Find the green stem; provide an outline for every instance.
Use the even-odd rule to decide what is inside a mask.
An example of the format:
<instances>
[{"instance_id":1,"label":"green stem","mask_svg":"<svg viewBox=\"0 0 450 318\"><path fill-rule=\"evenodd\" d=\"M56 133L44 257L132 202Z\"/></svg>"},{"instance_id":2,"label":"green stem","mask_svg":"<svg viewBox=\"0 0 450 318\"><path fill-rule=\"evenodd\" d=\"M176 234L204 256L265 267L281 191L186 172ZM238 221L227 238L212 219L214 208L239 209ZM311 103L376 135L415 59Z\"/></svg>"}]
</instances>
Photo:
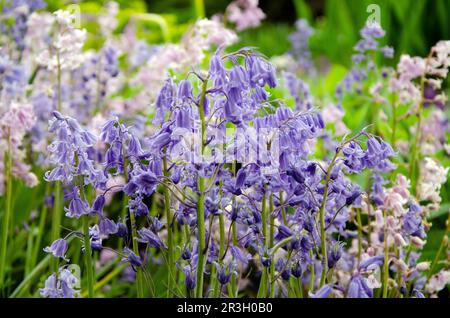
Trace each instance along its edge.
<instances>
[{"instance_id":1,"label":"green stem","mask_svg":"<svg viewBox=\"0 0 450 318\"><path fill-rule=\"evenodd\" d=\"M393 117L392 120L392 129L391 144L394 149L395 149L396 139L397 121L397 115L396 94L392 94L392 102L391 100Z\"/></svg>"},{"instance_id":2,"label":"green stem","mask_svg":"<svg viewBox=\"0 0 450 318\"><path fill-rule=\"evenodd\" d=\"M230 284L232 292L232 293L230 296L234 298L237 298L238 294L238 286L237 273L233 273L231 279ZM237 239L236 222L233 222L231 229L232 231L232 237L233 245L236 246L237 246L238 243Z\"/></svg>"},{"instance_id":3,"label":"green stem","mask_svg":"<svg viewBox=\"0 0 450 318\"><path fill-rule=\"evenodd\" d=\"M293 237L291 236L290 236L278 242L271 250L271 254L272 256L275 255L275 254L278 249L292 241Z\"/></svg>"},{"instance_id":4,"label":"green stem","mask_svg":"<svg viewBox=\"0 0 450 318\"><path fill-rule=\"evenodd\" d=\"M449 212L447 220L446 229L445 231L438 250L431 264L427 274L427 281L430 279L433 274L435 266L439 260L441 254L444 248L448 243L448 236L450 229L450 214Z\"/></svg>"},{"instance_id":5,"label":"green stem","mask_svg":"<svg viewBox=\"0 0 450 318\"><path fill-rule=\"evenodd\" d=\"M196 217L197 215L198 238L198 258L197 262L196 285L196 298L203 298L203 277L205 262L204 252L205 246L205 213L204 209L205 193L205 181L203 177L199 174L198 179L198 184L199 198L197 204L197 210ZM202 90L199 103L199 112L201 123L201 154L203 157L206 141L206 125L204 109L204 102L206 94L207 84L207 80L203 80Z\"/></svg>"},{"instance_id":6,"label":"green stem","mask_svg":"<svg viewBox=\"0 0 450 318\"><path fill-rule=\"evenodd\" d=\"M53 242L60 238L60 229L62 220L63 204L62 190L62 186L60 181L56 181L55 185L54 196L54 206L52 219L51 240ZM58 96L57 103L57 107L58 113L62 111L61 83L61 70L60 57L58 52L57 55L57 92ZM58 265L59 261L55 257L52 262L54 269L57 273L58 269Z\"/></svg>"},{"instance_id":7,"label":"green stem","mask_svg":"<svg viewBox=\"0 0 450 318\"><path fill-rule=\"evenodd\" d=\"M62 110L62 106L61 87L61 70L60 57L58 52L57 57L57 83L58 97L58 101L57 108L58 112L61 112Z\"/></svg>"},{"instance_id":8,"label":"green stem","mask_svg":"<svg viewBox=\"0 0 450 318\"><path fill-rule=\"evenodd\" d=\"M87 283L88 295L89 299L94 297L94 279L93 268L92 255L90 239L89 234L89 216L85 215L83 219L84 245L85 249L84 253L86 270Z\"/></svg>"},{"instance_id":9,"label":"green stem","mask_svg":"<svg viewBox=\"0 0 450 318\"><path fill-rule=\"evenodd\" d=\"M204 0L192 0L194 1L194 5L196 16L199 19L205 18L205 7Z\"/></svg>"},{"instance_id":10,"label":"green stem","mask_svg":"<svg viewBox=\"0 0 450 318\"><path fill-rule=\"evenodd\" d=\"M362 229L361 212L359 208L356 208L357 227L358 235L358 263L359 263L361 259L362 249L362 240L363 234Z\"/></svg>"},{"instance_id":11,"label":"green stem","mask_svg":"<svg viewBox=\"0 0 450 318\"><path fill-rule=\"evenodd\" d=\"M325 220L324 213L325 215L325 208L327 199L330 180L331 174L332 169L340 151L336 149L336 152L330 163L326 173L325 186L324 192L321 205L319 214L320 216L321 243L322 261L323 266L320 280L319 289L324 285L326 279L326 275L328 270L328 265L327 256L326 243Z\"/></svg>"},{"instance_id":12,"label":"green stem","mask_svg":"<svg viewBox=\"0 0 450 318\"><path fill-rule=\"evenodd\" d=\"M11 138L9 133L8 135L8 149L5 153L4 163L5 171L6 193L6 198L5 213L3 214L2 225L2 233L0 255L0 291L2 290L5 284L5 277L7 252L8 246L7 241L8 241L10 222L12 211L12 165L11 142Z\"/></svg>"},{"instance_id":13,"label":"green stem","mask_svg":"<svg viewBox=\"0 0 450 318\"><path fill-rule=\"evenodd\" d=\"M385 221L384 228L384 254L383 275L383 289L382 296L383 298L387 298L388 287L389 269L389 256L388 245L387 234L388 236L387 227L387 212L388 211L384 210L384 223Z\"/></svg>"},{"instance_id":14,"label":"green stem","mask_svg":"<svg viewBox=\"0 0 450 318\"><path fill-rule=\"evenodd\" d=\"M286 226L287 223L287 219L286 212L284 206L284 202L283 193L281 190L279 193L279 198L281 210L283 222Z\"/></svg>"},{"instance_id":15,"label":"green stem","mask_svg":"<svg viewBox=\"0 0 450 318\"><path fill-rule=\"evenodd\" d=\"M275 229L274 218L272 215L272 213L274 209L273 198L273 194L270 194L269 199L269 217L270 221L269 234L269 248L272 248L274 243L274 233ZM270 297L273 298L275 297L275 264L274 260L271 264L270 269L270 280L271 284L270 289Z\"/></svg>"},{"instance_id":16,"label":"green stem","mask_svg":"<svg viewBox=\"0 0 450 318\"><path fill-rule=\"evenodd\" d=\"M266 200L266 192L264 188L264 190L261 206L262 231L263 236L266 248L267 246L268 248L267 231L267 221ZM267 287L267 280L268 282L267 271L265 267L262 273L258 295L260 295L257 297L266 297Z\"/></svg>"},{"instance_id":17,"label":"green stem","mask_svg":"<svg viewBox=\"0 0 450 318\"><path fill-rule=\"evenodd\" d=\"M310 276L309 291L311 291L311 293L314 289L315 277L315 271L314 264L312 261L312 264L310 266ZM310 253L311 260L313 260L313 252L311 248Z\"/></svg>"},{"instance_id":18,"label":"green stem","mask_svg":"<svg viewBox=\"0 0 450 318\"><path fill-rule=\"evenodd\" d=\"M37 260L39 253L42 241L42 236L44 232L45 223L48 211L47 206L44 201L42 208L39 221L39 223L38 230L36 239L34 243L34 249L32 254L32 258L30 266L33 268L37 262ZM51 184L47 183L46 184L45 196L47 196L49 192L50 185Z\"/></svg>"},{"instance_id":19,"label":"green stem","mask_svg":"<svg viewBox=\"0 0 450 318\"><path fill-rule=\"evenodd\" d=\"M134 213L128 210L131 228L132 249L135 254L140 258L139 248L137 240L136 241L137 235L137 227ZM136 279L137 297L142 298L144 297L143 268L137 268ZM122 143L122 147L121 151L124 159L124 163L123 166L125 182L128 182L129 177L127 168L128 166L128 161L125 152L124 147L124 143ZM128 202L128 197L123 193L124 197L123 208L125 213Z\"/></svg>"},{"instance_id":20,"label":"green stem","mask_svg":"<svg viewBox=\"0 0 450 318\"><path fill-rule=\"evenodd\" d=\"M170 195L168 190L167 185L163 185L164 203L166 217L167 227L168 249L168 268L167 297L170 297L172 293L172 281L175 280L175 273L174 254L173 256L174 248L174 242L172 229L171 227L172 223L172 219L170 203ZM163 158L163 172L164 176L168 177L169 175L168 171L167 158L165 155Z\"/></svg>"},{"instance_id":21,"label":"green stem","mask_svg":"<svg viewBox=\"0 0 450 318\"><path fill-rule=\"evenodd\" d=\"M297 295L299 298L303 298L304 297L303 294L303 286L302 282L301 277L299 278L294 279L297 281Z\"/></svg>"},{"instance_id":22,"label":"green stem","mask_svg":"<svg viewBox=\"0 0 450 318\"><path fill-rule=\"evenodd\" d=\"M422 115L423 103L424 99L425 79L425 74L423 74L421 78L420 84L421 90L421 97L418 106L417 113L418 121L416 125L415 137L414 142L411 149L411 160L409 172L409 178L411 181L411 189L413 194L417 194L416 193L417 178L419 177L419 168L417 162L419 158L420 148L421 129ZM427 69L428 64L429 57L427 57L425 65Z\"/></svg>"},{"instance_id":23,"label":"green stem","mask_svg":"<svg viewBox=\"0 0 450 318\"><path fill-rule=\"evenodd\" d=\"M103 278L94 285L94 291L97 291L109 282L123 271L128 265L126 264L121 264L116 267L109 273ZM82 294L83 297L87 296L87 294L88 293L84 292Z\"/></svg>"},{"instance_id":24,"label":"green stem","mask_svg":"<svg viewBox=\"0 0 450 318\"><path fill-rule=\"evenodd\" d=\"M38 274L45 269L50 262L53 257L53 256L49 254L45 257L42 260L22 281L16 289L11 293L10 298L13 298L22 297L22 294L27 290L27 286L36 278L38 278Z\"/></svg>"},{"instance_id":25,"label":"green stem","mask_svg":"<svg viewBox=\"0 0 450 318\"><path fill-rule=\"evenodd\" d=\"M218 262L221 266L223 263L222 258L225 251L225 225L223 213L219 213L219 253ZM222 286L218 286L220 285L217 278L216 271L217 273L215 266L213 266L211 272L211 282L212 294L215 299L221 296L221 292ZM222 188L223 180L221 180L219 184L219 188L220 198L222 198L223 194Z\"/></svg>"},{"instance_id":26,"label":"green stem","mask_svg":"<svg viewBox=\"0 0 450 318\"><path fill-rule=\"evenodd\" d=\"M221 213L219 216L219 264L222 265L222 259L223 255L225 252L225 223L223 214ZM215 298L220 297L220 289L217 288L218 280L217 282L217 277L214 277L215 281L216 281L213 292L213 295Z\"/></svg>"},{"instance_id":27,"label":"green stem","mask_svg":"<svg viewBox=\"0 0 450 318\"><path fill-rule=\"evenodd\" d=\"M132 231L132 248L134 253L139 257L140 254L137 239L136 241L137 235L136 222L134 214L131 210L129 214ZM139 298L143 298L144 296L143 275L142 268L138 268L136 275L137 293L137 297Z\"/></svg>"}]
</instances>

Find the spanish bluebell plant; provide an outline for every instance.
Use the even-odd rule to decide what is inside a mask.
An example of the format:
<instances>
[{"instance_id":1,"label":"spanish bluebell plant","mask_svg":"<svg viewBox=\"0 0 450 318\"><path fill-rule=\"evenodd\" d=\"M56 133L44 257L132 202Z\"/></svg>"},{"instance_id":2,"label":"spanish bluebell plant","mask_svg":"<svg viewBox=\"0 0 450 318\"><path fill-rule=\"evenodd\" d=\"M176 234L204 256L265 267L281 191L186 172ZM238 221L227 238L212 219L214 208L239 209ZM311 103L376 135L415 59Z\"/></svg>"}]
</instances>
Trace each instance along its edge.
<instances>
[{"instance_id":1,"label":"spanish bluebell plant","mask_svg":"<svg viewBox=\"0 0 450 318\"><path fill-rule=\"evenodd\" d=\"M266 15L254 0L233 1L223 14L207 20L201 13L178 42L163 17L153 14L133 14L111 1L85 21L69 10L46 12L44 1L10 1L1 4L0 25L0 184L2 229L0 239L0 295L9 297L38 296L50 298L109 297L314 298L417 298L442 296L450 280L448 254L450 223L448 219L448 116L446 95L450 50L449 41L439 41L425 58L401 54L395 67L394 49L383 44L385 32L379 24L364 23L349 67L331 65L330 73L324 57L316 57L309 41L322 32L320 25L298 20L294 32L286 40L293 46L282 57L271 59L252 47L237 48L241 29L257 28ZM163 43L153 44L144 36L141 23L157 23ZM99 29L94 38L87 30Z\"/></svg>"}]
</instances>

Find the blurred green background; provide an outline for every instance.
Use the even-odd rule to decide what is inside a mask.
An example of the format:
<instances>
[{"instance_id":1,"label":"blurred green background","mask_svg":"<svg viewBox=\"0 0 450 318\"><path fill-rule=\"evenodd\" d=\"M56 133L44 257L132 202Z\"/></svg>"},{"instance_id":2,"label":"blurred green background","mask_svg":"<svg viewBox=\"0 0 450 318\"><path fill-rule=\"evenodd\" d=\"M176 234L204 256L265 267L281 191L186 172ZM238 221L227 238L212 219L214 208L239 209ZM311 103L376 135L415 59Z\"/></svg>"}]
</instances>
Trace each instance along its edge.
<instances>
[{"instance_id":1,"label":"blurred green background","mask_svg":"<svg viewBox=\"0 0 450 318\"><path fill-rule=\"evenodd\" d=\"M290 46L287 36L293 30L296 19L300 17L308 20L317 30L311 41L311 48L315 56L325 55L331 62L336 62L344 65L350 63L350 57L353 47L359 36L358 32L369 15L367 8L371 3L379 6L381 15L382 27L388 32L384 42L394 47L397 55L407 52L412 55L426 55L430 47L439 40L450 38L450 27L448 19L450 11L450 0L276 0L260 0L260 5L267 17L259 28L246 30L240 33L241 43L258 47L262 52L268 56L280 55L286 52ZM159 28L147 22L142 29L142 36L154 41L170 40L175 41L180 38L190 23L194 21L204 11L207 17L224 12L227 5L232 1L222 0L117 0L121 7L126 11L120 13L126 18L136 13L145 12L161 15L167 25L168 37L161 35ZM97 12L106 1L79 1L83 12ZM56 9L74 1L54 0L47 0L50 9ZM275 37L277 41L275 46L273 42Z\"/></svg>"}]
</instances>

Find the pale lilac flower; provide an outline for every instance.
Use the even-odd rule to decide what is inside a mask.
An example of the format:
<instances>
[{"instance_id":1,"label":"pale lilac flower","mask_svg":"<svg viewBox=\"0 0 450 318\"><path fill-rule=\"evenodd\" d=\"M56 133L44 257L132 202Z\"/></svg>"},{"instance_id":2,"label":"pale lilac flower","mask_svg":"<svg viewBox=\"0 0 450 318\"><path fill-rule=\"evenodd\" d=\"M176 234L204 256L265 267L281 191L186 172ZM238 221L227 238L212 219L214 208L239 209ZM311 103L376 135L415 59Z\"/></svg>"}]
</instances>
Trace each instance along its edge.
<instances>
[{"instance_id":1,"label":"pale lilac flower","mask_svg":"<svg viewBox=\"0 0 450 318\"><path fill-rule=\"evenodd\" d=\"M44 248L45 252L53 254L54 257L59 258L66 260L65 253L66 253L68 248L68 244L66 240L62 239L58 239L51 244L51 246Z\"/></svg>"},{"instance_id":2,"label":"pale lilac flower","mask_svg":"<svg viewBox=\"0 0 450 318\"><path fill-rule=\"evenodd\" d=\"M418 183L418 195L421 200L427 200L433 203L437 203L441 202L440 191L441 187L446 181L449 168L447 167L445 168L433 159L427 156L421 164L420 175Z\"/></svg>"},{"instance_id":3,"label":"pale lilac flower","mask_svg":"<svg viewBox=\"0 0 450 318\"><path fill-rule=\"evenodd\" d=\"M431 276L430 280L426 286L426 291L431 294L435 294L441 290L447 285L450 283L450 270L446 270L444 269L432 276Z\"/></svg>"},{"instance_id":4,"label":"pale lilac flower","mask_svg":"<svg viewBox=\"0 0 450 318\"><path fill-rule=\"evenodd\" d=\"M254 28L260 26L261 22L266 16L262 10L258 6L259 0L236 0L230 3L226 9L226 16L227 20L231 22L236 24L236 30L241 31L250 28Z\"/></svg>"},{"instance_id":5,"label":"pale lilac flower","mask_svg":"<svg viewBox=\"0 0 450 318\"><path fill-rule=\"evenodd\" d=\"M62 70L66 69L73 70L80 66L85 58L82 51L86 37L86 30L77 28L73 26L76 16L68 11L59 10L54 13L54 25L56 25L57 31L52 40L51 49L44 49L37 57L37 62L51 71L56 71L59 65Z\"/></svg>"},{"instance_id":6,"label":"pale lilac flower","mask_svg":"<svg viewBox=\"0 0 450 318\"><path fill-rule=\"evenodd\" d=\"M64 267L60 267L58 273L55 273L48 277L43 288L39 290L41 296L47 298L76 298L80 297L79 285L80 285L79 279L68 269Z\"/></svg>"}]
</instances>

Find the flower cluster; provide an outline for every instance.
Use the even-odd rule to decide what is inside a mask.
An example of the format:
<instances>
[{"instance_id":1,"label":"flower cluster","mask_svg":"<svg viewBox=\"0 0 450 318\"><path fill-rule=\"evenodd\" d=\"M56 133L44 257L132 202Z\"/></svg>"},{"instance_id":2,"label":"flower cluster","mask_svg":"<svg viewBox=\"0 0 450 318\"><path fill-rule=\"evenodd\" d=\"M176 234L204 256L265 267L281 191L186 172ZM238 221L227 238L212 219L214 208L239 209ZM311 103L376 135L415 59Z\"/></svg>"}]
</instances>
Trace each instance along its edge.
<instances>
[{"instance_id":1,"label":"flower cluster","mask_svg":"<svg viewBox=\"0 0 450 318\"><path fill-rule=\"evenodd\" d=\"M58 69L68 69L72 70L78 67L83 61L83 55L81 51L84 45L86 37L86 30L77 28L75 24L77 17L72 13L68 11L59 10L54 13L53 23L56 27L55 38L53 39L51 47L42 51L37 57L37 62L51 71L55 71Z\"/></svg>"},{"instance_id":2,"label":"flower cluster","mask_svg":"<svg viewBox=\"0 0 450 318\"><path fill-rule=\"evenodd\" d=\"M139 36L138 24L151 14L119 14L119 5L112 1L88 21L97 25L101 39L92 44L77 15L61 9L52 14L41 10L44 2L9 0L2 6L0 30L0 193L6 195L0 242L0 285L12 283L14 297L34 293L50 298L112 296L163 297L303 297L316 298L437 297L449 282L448 260L440 255L448 252L449 219L439 248L430 260L428 242L434 239L447 214L449 127L445 91L450 59L450 41L439 41L425 58L401 54L395 68L381 66L378 55L394 59L394 49L380 44L386 32L378 24L364 24L348 69L341 80L333 74L323 80L327 68L318 67L309 44L318 26L299 19L289 38L292 48L274 63L251 46L231 51L238 38L236 31L257 27L265 17L256 0L238 0L231 2L223 16L197 19L176 43L151 44ZM28 283L16 284L10 269L26 253L24 272ZM9 260L10 246L27 237L26 252ZM16 191L43 199L23 203L13 197ZM40 272L48 261L49 272L39 280L33 269L40 260ZM45 186L30 190L41 178ZM14 220L17 211L20 228Z\"/></svg>"},{"instance_id":3,"label":"flower cluster","mask_svg":"<svg viewBox=\"0 0 450 318\"><path fill-rule=\"evenodd\" d=\"M261 22L266 16L262 10L258 6L259 0L235 0L227 7L226 12L226 16L227 20L231 22L236 24L237 31L241 31L250 28L254 28L259 26Z\"/></svg>"}]
</instances>

